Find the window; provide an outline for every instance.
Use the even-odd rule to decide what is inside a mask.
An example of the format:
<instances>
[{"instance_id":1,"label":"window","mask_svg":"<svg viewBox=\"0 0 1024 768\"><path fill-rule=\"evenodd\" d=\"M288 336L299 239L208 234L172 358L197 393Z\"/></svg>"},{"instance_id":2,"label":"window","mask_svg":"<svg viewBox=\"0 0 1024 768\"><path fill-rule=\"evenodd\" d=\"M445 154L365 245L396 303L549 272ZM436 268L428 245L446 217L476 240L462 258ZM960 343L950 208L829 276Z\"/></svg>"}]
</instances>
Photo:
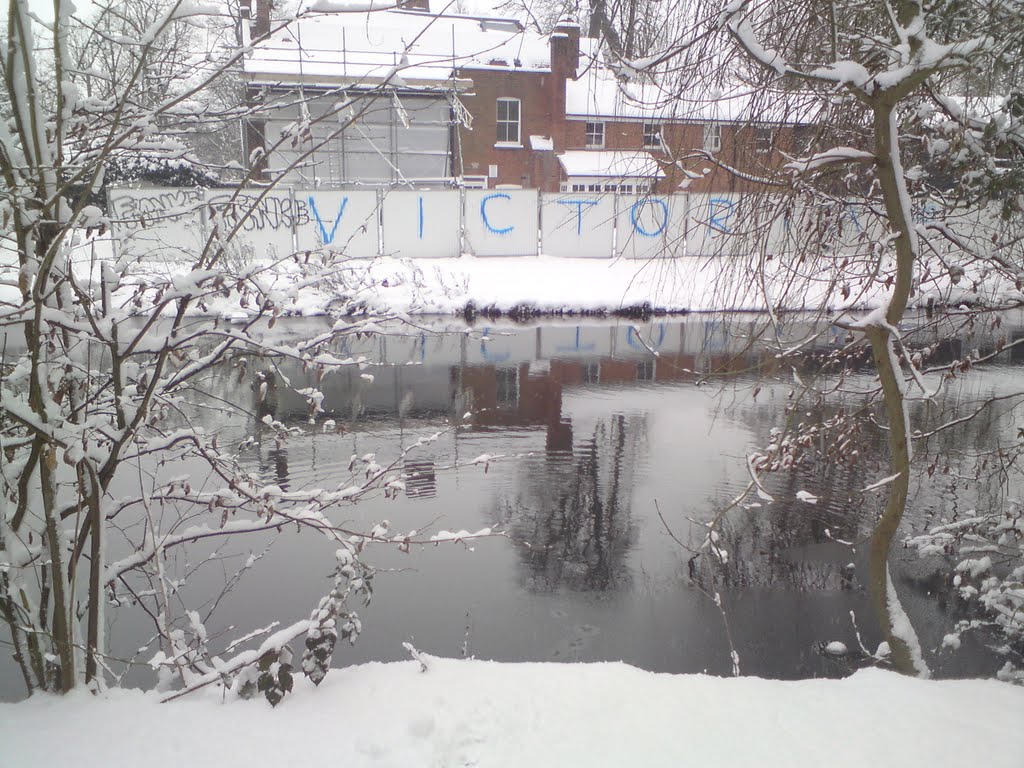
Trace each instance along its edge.
<instances>
[{"instance_id":1,"label":"window","mask_svg":"<svg viewBox=\"0 0 1024 768\"><path fill-rule=\"evenodd\" d=\"M582 376L584 384L596 384L600 382L600 361L596 362L589 362L584 365Z\"/></svg>"},{"instance_id":2,"label":"window","mask_svg":"<svg viewBox=\"0 0 1024 768\"><path fill-rule=\"evenodd\" d=\"M495 370L496 382L496 401L499 406L513 404L517 403L519 399L519 372L518 368L498 368Z\"/></svg>"},{"instance_id":3,"label":"window","mask_svg":"<svg viewBox=\"0 0 1024 768\"><path fill-rule=\"evenodd\" d=\"M655 375L655 364L654 360L644 360L636 363L636 381L654 381Z\"/></svg>"},{"instance_id":4,"label":"window","mask_svg":"<svg viewBox=\"0 0 1024 768\"><path fill-rule=\"evenodd\" d=\"M586 191L586 185L582 184L572 184L571 191L574 192L581 192Z\"/></svg>"},{"instance_id":5,"label":"window","mask_svg":"<svg viewBox=\"0 0 1024 768\"><path fill-rule=\"evenodd\" d=\"M643 144L644 148L648 148L661 149L661 125L654 123L643 123Z\"/></svg>"},{"instance_id":6,"label":"window","mask_svg":"<svg viewBox=\"0 0 1024 768\"><path fill-rule=\"evenodd\" d=\"M721 125L717 123L710 123L704 125L704 151L715 153L721 150Z\"/></svg>"},{"instance_id":7,"label":"window","mask_svg":"<svg viewBox=\"0 0 1024 768\"><path fill-rule=\"evenodd\" d=\"M520 125L521 105L519 99L511 98L498 98L497 103L497 142L503 144L520 144Z\"/></svg>"},{"instance_id":8,"label":"window","mask_svg":"<svg viewBox=\"0 0 1024 768\"><path fill-rule=\"evenodd\" d=\"M586 138L585 144L586 148L603 148L605 144L605 127L603 122L588 122L585 124Z\"/></svg>"},{"instance_id":9,"label":"window","mask_svg":"<svg viewBox=\"0 0 1024 768\"><path fill-rule=\"evenodd\" d=\"M762 154L766 154L772 152L773 140L773 132L771 128L763 127L756 127L754 133L754 141L755 151Z\"/></svg>"}]
</instances>

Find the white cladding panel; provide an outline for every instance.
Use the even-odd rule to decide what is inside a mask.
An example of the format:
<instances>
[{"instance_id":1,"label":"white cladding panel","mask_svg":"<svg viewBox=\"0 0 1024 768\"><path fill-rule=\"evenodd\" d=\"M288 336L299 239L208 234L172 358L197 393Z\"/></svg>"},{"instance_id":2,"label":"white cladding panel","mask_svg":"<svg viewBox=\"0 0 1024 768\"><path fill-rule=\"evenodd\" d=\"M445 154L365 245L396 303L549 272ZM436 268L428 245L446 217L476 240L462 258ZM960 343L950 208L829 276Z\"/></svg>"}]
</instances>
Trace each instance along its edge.
<instances>
[{"instance_id":1,"label":"white cladding panel","mask_svg":"<svg viewBox=\"0 0 1024 768\"><path fill-rule=\"evenodd\" d=\"M588 325L579 326L556 326L543 328L541 339L541 358L552 359L599 358L611 356L614 329L606 326Z\"/></svg>"},{"instance_id":2,"label":"white cladding panel","mask_svg":"<svg viewBox=\"0 0 1024 768\"><path fill-rule=\"evenodd\" d=\"M465 194L465 233L467 250L477 256L501 256L536 255L538 251L538 192L534 190L467 190Z\"/></svg>"},{"instance_id":3,"label":"white cladding panel","mask_svg":"<svg viewBox=\"0 0 1024 768\"><path fill-rule=\"evenodd\" d=\"M378 256L378 196L376 191L351 191L297 190L294 195L308 206L310 222L298 231L299 250L324 248L356 258L367 258Z\"/></svg>"},{"instance_id":4,"label":"white cladding panel","mask_svg":"<svg viewBox=\"0 0 1024 768\"><path fill-rule=\"evenodd\" d=\"M201 251L206 239L202 223L203 191L199 189L167 188L128 189L111 188L108 193L108 206L118 251L122 257L137 258L160 261L178 261L192 258Z\"/></svg>"},{"instance_id":5,"label":"white cladding panel","mask_svg":"<svg viewBox=\"0 0 1024 768\"><path fill-rule=\"evenodd\" d=\"M508 334L503 333L501 328L486 326L478 326L474 331L480 330L481 336L467 337L464 360L469 364L491 363L498 365L503 363L518 364L522 361L531 361L536 358L537 346L536 336L532 333L524 333L522 328L512 328Z\"/></svg>"},{"instance_id":6,"label":"white cladding panel","mask_svg":"<svg viewBox=\"0 0 1024 768\"><path fill-rule=\"evenodd\" d=\"M236 190L207 190L206 195L207 212L206 223L210 232L215 225L221 238L231 235L226 247L228 252L243 263L249 263L254 259L279 259L293 253L293 228L309 224L308 211L291 198L287 191L271 191L264 194L257 191L240 192Z\"/></svg>"},{"instance_id":7,"label":"white cladding panel","mask_svg":"<svg viewBox=\"0 0 1024 768\"><path fill-rule=\"evenodd\" d=\"M741 196L737 194L691 194L686 228L687 240L687 254L693 256L725 255L736 246L737 240L734 236L740 229L741 212L739 207Z\"/></svg>"},{"instance_id":8,"label":"white cladding panel","mask_svg":"<svg viewBox=\"0 0 1024 768\"><path fill-rule=\"evenodd\" d=\"M687 203L687 194L666 196L646 196L624 195L617 197L616 231L616 252L621 256L633 259L650 259L684 255Z\"/></svg>"},{"instance_id":9,"label":"white cladding panel","mask_svg":"<svg viewBox=\"0 0 1024 768\"><path fill-rule=\"evenodd\" d=\"M611 257L613 249L615 220L615 199L613 194L587 193L570 193L566 194L542 194L540 198L542 231L542 251L545 255L564 257Z\"/></svg>"},{"instance_id":10,"label":"white cladding panel","mask_svg":"<svg viewBox=\"0 0 1024 768\"><path fill-rule=\"evenodd\" d=\"M459 256L461 252L459 219L460 215L460 194L457 190L439 191L402 191L386 191L382 206L383 238L383 252L388 255L406 258L427 257L435 258Z\"/></svg>"}]
</instances>

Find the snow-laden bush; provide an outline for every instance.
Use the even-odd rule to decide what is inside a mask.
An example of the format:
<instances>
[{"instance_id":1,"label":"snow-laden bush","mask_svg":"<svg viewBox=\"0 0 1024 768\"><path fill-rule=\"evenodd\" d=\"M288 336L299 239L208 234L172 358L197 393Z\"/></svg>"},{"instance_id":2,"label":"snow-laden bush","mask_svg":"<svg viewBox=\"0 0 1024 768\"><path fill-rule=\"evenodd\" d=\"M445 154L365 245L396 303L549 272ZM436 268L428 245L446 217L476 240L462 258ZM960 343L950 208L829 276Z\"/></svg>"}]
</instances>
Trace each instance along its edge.
<instances>
[{"instance_id":1,"label":"snow-laden bush","mask_svg":"<svg viewBox=\"0 0 1024 768\"><path fill-rule=\"evenodd\" d=\"M965 517L933 526L926 533L909 538L906 545L917 549L921 557L941 557L950 565L948 576L959 598L983 609L984 618L965 619L958 622L953 631L944 637L943 647L959 649L963 633L988 628L1004 641L996 649L1008 658L999 674L1001 678L1024 684L1024 508L1019 502L1011 502L1005 511L978 514L972 510Z\"/></svg>"}]
</instances>

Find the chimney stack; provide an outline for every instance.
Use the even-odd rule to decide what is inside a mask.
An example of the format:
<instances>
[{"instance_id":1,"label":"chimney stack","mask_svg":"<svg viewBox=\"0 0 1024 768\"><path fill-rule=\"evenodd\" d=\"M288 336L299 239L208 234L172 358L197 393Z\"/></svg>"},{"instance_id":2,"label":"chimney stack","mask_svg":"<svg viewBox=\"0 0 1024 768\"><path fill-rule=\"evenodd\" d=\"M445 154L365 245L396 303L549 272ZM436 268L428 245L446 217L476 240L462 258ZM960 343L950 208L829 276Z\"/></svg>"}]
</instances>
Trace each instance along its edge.
<instances>
[{"instance_id":1,"label":"chimney stack","mask_svg":"<svg viewBox=\"0 0 1024 768\"><path fill-rule=\"evenodd\" d=\"M564 16L556 25L550 37L551 72L576 80L580 59L580 27L575 21Z\"/></svg>"},{"instance_id":2,"label":"chimney stack","mask_svg":"<svg viewBox=\"0 0 1024 768\"><path fill-rule=\"evenodd\" d=\"M405 2L401 2L398 7L404 10L413 10L430 12L430 7L429 0L405 0Z\"/></svg>"},{"instance_id":3,"label":"chimney stack","mask_svg":"<svg viewBox=\"0 0 1024 768\"><path fill-rule=\"evenodd\" d=\"M254 42L269 35L271 24L271 11L275 0L241 0L240 7L243 23L249 19L251 38ZM255 6L255 18L252 9L253 3Z\"/></svg>"}]
</instances>

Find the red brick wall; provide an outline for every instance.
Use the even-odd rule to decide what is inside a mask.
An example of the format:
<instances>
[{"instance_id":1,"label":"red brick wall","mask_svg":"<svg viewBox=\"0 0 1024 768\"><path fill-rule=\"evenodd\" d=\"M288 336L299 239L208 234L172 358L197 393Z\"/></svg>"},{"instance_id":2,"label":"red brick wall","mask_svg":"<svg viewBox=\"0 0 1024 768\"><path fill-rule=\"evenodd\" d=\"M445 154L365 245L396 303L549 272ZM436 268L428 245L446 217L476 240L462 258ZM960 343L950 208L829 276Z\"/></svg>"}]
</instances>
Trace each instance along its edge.
<instances>
[{"instance_id":1,"label":"red brick wall","mask_svg":"<svg viewBox=\"0 0 1024 768\"><path fill-rule=\"evenodd\" d=\"M550 73L521 72L492 70L471 70L459 75L473 79L473 95L460 98L473 117L473 130L459 129L463 175L488 176L488 165L497 165L498 177L489 179L489 185L510 184L547 190L558 190L557 167L553 152L533 152L530 147L529 135L554 136L556 151L564 144L564 79ZM522 148L495 147L497 140L497 100L503 97L520 98L520 128Z\"/></svg>"},{"instance_id":2,"label":"red brick wall","mask_svg":"<svg viewBox=\"0 0 1024 768\"><path fill-rule=\"evenodd\" d=\"M662 136L669 152L643 147L643 121L634 122L606 120L604 150L647 150L662 163L666 178L658 182L655 191L662 194L680 191L680 185L686 178L686 174L672 165L671 159L682 159L683 169L700 174L702 178L690 181L686 187L687 191L702 193L742 192L757 189L760 185L742 179L701 158L684 159L696 150L703 150L705 125L697 123L671 123L662 125ZM755 176L776 173L785 161L778 149L789 151L792 147L792 130L788 128L776 129L773 134L773 148L771 152L759 152L755 147L755 132L753 127L723 124L721 129L722 147L717 156L721 162ZM581 150L586 148L586 120L567 120L565 149Z\"/></svg>"}]
</instances>

